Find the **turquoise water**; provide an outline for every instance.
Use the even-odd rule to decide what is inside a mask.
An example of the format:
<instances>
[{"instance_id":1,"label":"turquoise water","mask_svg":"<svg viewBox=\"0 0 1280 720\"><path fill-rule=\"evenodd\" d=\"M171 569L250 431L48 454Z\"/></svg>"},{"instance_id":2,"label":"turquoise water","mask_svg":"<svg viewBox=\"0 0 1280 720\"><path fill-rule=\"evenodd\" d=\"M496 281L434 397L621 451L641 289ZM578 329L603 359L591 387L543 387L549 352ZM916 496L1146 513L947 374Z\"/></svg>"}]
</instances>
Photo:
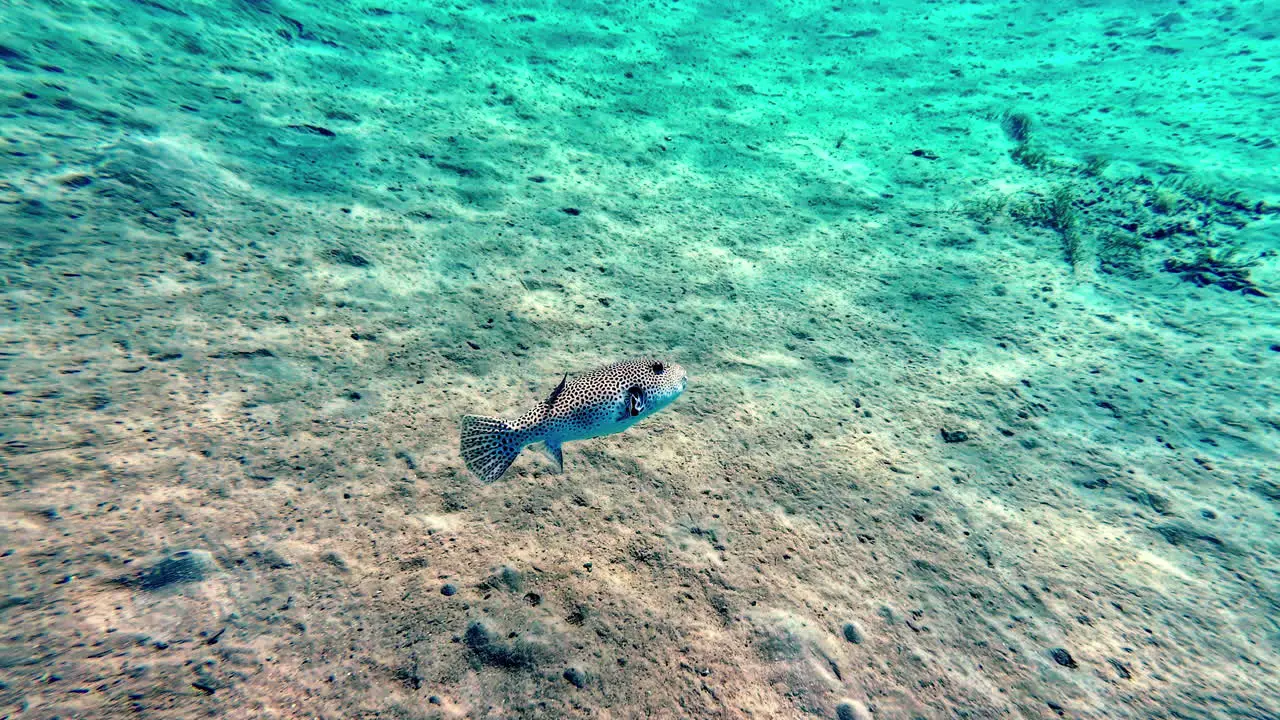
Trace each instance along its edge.
<instances>
[{"instance_id":1,"label":"turquoise water","mask_svg":"<svg viewBox=\"0 0 1280 720\"><path fill-rule=\"evenodd\" d=\"M0 5L0 329L0 717L473 718L1280 718L1280 480L1278 48L1275 3L748 2L512 3L68 1ZM466 413L514 421L593 369L639 356L684 366L689 388L660 412L640 379L610 386L634 428L564 445L564 466L528 450L492 483L466 469L458 421Z\"/></svg>"}]
</instances>

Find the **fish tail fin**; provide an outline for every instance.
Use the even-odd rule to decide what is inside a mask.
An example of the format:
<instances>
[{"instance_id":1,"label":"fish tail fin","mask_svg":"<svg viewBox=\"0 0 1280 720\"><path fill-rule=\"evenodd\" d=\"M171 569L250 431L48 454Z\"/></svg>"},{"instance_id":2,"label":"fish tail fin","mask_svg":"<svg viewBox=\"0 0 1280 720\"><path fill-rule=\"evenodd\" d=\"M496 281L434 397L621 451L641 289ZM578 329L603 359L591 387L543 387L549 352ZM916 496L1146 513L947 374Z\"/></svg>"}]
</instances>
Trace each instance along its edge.
<instances>
[{"instance_id":1,"label":"fish tail fin","mask_svg":"<svg viewBox=\"0 0 1280 720\"><path fill-rule=\"evenodd\" d=\"M493 482L502 476L519 454L524 446L519 433L503 420L486 416L464 415L460 423L461 453L465 464L468 469L486 482Z\"/></svg>"}]
</instances>

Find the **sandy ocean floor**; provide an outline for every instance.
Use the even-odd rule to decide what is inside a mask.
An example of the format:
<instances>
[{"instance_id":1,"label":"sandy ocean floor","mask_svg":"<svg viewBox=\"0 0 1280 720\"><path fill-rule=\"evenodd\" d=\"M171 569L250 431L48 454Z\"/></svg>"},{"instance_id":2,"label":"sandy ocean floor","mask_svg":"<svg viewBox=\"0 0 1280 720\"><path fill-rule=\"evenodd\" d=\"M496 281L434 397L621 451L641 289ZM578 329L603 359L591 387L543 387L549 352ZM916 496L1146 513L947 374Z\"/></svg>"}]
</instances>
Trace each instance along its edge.
<instances>
[{"instance_id":1,"label":"sandy ocean floor","mask_svg":"<svg viewBox=\"0 0 1280 720\"><path fill-rule=\"evenodd\" d=\"M1280 6L1268 2L820 3L796 2L512 3L71 0L4 3L0 55L0 718L1003 718L1280 718L1280 63ZM492 485L470 476L457 454L461 413L517 415L545 396L562 376L639 354L672 358L690 370L690 389L672 406L623 434L567 445L564 475L532 451Z\"/></svg>"}]
</instances>

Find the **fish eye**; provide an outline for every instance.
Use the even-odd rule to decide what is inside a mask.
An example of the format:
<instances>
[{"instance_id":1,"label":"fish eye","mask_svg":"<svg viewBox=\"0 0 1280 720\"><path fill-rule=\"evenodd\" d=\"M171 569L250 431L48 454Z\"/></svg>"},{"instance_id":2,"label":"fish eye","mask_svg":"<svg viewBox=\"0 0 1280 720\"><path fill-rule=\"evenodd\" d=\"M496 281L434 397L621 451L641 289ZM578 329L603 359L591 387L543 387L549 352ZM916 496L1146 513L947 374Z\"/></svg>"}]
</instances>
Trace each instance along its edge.
<instances>
[{"instance_id":1,"label":"fish eye","mask_svg":"<svg viewBox=\"0 0 1280 720\"><path fill-rule=\"evenodd\" d=\"M660 361L656 361L652 364L651 368L655 375L660 375L664 373L665 369L664 364Z\"/></svg>"}]
</instances>

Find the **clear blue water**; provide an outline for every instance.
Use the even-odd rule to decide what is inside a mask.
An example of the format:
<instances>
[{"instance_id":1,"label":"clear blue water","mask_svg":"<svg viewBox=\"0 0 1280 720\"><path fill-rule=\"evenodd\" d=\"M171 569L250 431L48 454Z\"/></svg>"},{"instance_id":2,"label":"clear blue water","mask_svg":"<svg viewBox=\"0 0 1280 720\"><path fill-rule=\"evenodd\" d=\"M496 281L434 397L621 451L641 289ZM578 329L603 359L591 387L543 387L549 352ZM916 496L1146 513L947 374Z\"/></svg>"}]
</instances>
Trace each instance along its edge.
<instances>
[{"instance_id":1,"label":"clear blue water","mask_svg":"<svg viewBox=\"0 0 1280 720\"><path fill-rule=\"evenodd\" d=\"M1277 552L1280 150L1275 3L782 3L77 2L0 6L0 342L0 717L226 717L1189 718L1280 718ZM531 447L494 480L467 470L459 419L468 414L611 433L563 443L563 467ZM668 404L652 359L688 370L688 389ZM647 358L633 376L589 374L626 358Z\"/></svg>"}]
</instances>

